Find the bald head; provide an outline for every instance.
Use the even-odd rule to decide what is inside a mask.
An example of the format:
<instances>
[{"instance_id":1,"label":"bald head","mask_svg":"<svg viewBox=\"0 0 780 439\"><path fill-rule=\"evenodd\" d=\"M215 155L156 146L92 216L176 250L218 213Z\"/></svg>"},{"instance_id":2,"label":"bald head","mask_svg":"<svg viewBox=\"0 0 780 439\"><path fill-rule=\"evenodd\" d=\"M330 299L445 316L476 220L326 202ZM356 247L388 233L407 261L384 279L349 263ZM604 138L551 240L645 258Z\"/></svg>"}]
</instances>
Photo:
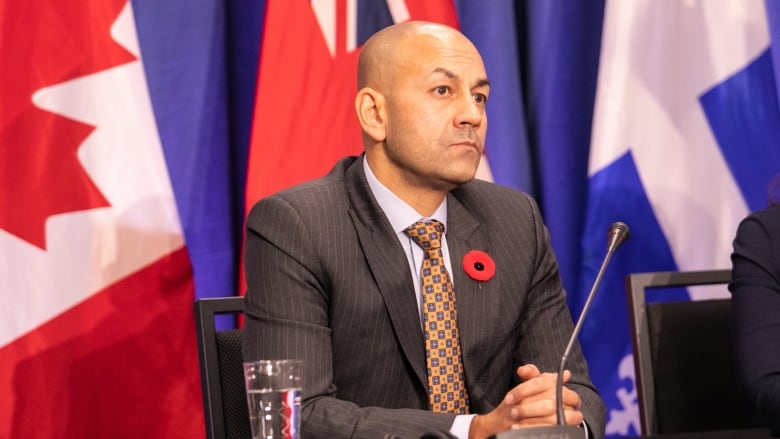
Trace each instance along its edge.
<instances>
[{"instance_id":1,"label":"bald head","mask_svg":"<svg viewBox=\"0 0 780 439\"><path fill-rule=\"evenodd\" d=\"M473 179L482 154L487 124L486 107L490 89L483 61L475 46L459 31L441 24L415 21L391 26L375 34L364 44L358 63L358 89L355 99L355 109L362 128L366 161L377 179L399 197L424 215L430 215L445 197L446 192Z\"/></svg>"},{"instance_id":2,"label":"bald head","mask_svg":"<svg viewBox=\"0 0 780 439\"><path fill-rule=\"evenodd\" d=\"M446 46L463 47L476 53L476 49L470 41L459 31L443 24L421 21L411 21L394 25L383 29L370 37L363 47L358 62L358 90L368 86L383 91L387 86L392 84L395 70L402 69L411 62L415 62L428 49L439 46Z\"/></svg>"}]
</instances>

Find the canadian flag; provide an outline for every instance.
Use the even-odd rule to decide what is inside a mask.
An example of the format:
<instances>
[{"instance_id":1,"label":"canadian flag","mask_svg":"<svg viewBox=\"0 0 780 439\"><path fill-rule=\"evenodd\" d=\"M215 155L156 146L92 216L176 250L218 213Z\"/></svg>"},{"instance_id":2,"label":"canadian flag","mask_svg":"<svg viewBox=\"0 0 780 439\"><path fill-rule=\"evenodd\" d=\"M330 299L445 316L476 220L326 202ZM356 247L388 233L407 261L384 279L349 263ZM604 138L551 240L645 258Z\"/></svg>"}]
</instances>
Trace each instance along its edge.
<instances>
[{"instance_id":1,"label":"canadian flag","mask_svg":"<svg viewBox=\"0 0 780 439\"><path fill-rule=\"evenodd\" d=\"M126 0L84 0L76 7L68 2L0 0L1 20L0 39L3 67L0 71L0 297L0 438L43 437L202 437L204 433L192 308L193 294L192 272L147 88L131 4Z\"/></svg>"}]
</instances>

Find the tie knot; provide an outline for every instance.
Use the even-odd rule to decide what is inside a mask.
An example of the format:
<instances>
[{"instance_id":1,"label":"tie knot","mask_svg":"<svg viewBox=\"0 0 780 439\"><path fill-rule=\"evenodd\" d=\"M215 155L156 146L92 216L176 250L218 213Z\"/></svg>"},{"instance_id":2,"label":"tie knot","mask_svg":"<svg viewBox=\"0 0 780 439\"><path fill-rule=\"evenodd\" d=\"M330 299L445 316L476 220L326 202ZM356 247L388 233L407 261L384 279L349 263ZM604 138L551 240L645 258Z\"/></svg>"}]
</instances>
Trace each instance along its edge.
<instances>
[{"instance_id":1,"label":"tie knot","mask_svg":"<svg viewBox=\"0 0 780 439\"><path fill-rule=\"evenodd\" d=\"M436 220L426 220L424 221L418 221L406 229L406 233L412 238L426 251L436 250L441 248L441 237L444 232L444 227L442 223Z\"/></svg>"}]
</instances>

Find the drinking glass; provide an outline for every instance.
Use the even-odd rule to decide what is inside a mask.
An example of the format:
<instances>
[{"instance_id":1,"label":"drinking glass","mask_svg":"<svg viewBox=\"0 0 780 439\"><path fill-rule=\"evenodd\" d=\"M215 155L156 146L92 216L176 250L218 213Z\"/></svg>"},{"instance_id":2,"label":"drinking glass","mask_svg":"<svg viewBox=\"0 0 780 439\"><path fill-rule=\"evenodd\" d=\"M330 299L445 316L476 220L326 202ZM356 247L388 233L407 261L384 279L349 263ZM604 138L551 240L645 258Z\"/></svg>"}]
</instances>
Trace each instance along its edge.
<instances>
[{"instance_id":1,"label":"drinking glass","mask_svg":"<svg viewBox=\"0 0 780 439\"><path fill-rule=\"evenodd\" d=\"M244 372L250 421L253 439L300 439L300 419L302 392L302 360L283 359L281 360L261 360L244 363Z\"/></svg>"}]
</instances>

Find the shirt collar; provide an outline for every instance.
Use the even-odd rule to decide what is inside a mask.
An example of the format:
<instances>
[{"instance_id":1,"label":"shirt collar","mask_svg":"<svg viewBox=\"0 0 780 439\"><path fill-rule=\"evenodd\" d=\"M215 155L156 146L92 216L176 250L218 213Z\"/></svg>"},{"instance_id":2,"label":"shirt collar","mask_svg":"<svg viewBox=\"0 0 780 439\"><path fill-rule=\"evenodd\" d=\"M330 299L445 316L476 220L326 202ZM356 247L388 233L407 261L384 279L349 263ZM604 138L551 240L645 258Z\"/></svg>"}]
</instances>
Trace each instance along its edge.
<instances>
[{"instance_id":1,"label":"shirt collar","mask_svg":"<svg viewBox=\"0 0 780 439\"><path fill-rule=\"evenodd\" d=\"M444 226L446 232L447 205L447 201L446 197L430 217L423 217L412 207L396 195L378 180L371 170L367 160L364 155L363 162L364 170L369 187L378 204L388 219L393 229L396 233L403 233L408 227L422 218L427 219L435 219L441 222Z\"/></svg>"}]
</instances>

